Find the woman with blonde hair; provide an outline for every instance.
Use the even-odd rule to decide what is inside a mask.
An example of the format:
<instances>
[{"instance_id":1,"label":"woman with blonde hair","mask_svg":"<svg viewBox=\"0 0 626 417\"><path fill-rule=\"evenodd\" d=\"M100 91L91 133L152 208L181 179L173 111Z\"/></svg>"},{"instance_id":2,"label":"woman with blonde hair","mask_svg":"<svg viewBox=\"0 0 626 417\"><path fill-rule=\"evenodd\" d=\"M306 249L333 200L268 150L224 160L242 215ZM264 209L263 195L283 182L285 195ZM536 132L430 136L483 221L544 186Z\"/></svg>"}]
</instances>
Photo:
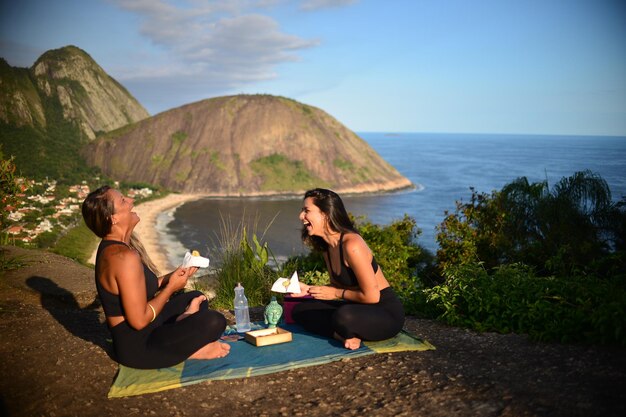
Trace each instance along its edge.
<instances>
[{"instance_id":1,"label":"woman with blonde hair","mask_svg":"<svg viewBox=\"0 0 626 417\"><path fill-rule=\"evenodd\" d=\"M82 212L86 225L102 240L97 251L95 270L96 287L112 337L117 361L126 366L142 369L152 369L173 366L187 359L212 359L225 356L229 353L230 345L218 341L226 326L226 321L223 315L208 308L206 297L199 291L177 293L185 287L189 278L198 270L194 267L186 268L180 267L168 274L157 278L158 272L133 231L140 218L133 210L134 200L108 186L103 186L89 194L82 204Z\"/></svg>"}]
</instances>

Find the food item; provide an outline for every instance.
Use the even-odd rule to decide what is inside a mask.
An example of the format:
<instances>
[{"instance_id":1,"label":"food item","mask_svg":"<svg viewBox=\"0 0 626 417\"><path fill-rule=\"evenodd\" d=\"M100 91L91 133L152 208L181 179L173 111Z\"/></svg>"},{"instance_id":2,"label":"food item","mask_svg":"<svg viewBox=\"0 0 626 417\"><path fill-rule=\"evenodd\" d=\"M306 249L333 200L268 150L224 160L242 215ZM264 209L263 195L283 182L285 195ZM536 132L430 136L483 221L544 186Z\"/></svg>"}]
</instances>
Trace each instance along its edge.
<instances>
[{"instance_id":1,"label":"food item","mask_svg":"<svg viewBox=\"0 0 626 417\"><path fill-rule=\"evenodd\" d=\"M197 250L193 250L192 252L192 256L194 256L199 257L200 255L200 254Z\"/></svg>"}]
</instances>

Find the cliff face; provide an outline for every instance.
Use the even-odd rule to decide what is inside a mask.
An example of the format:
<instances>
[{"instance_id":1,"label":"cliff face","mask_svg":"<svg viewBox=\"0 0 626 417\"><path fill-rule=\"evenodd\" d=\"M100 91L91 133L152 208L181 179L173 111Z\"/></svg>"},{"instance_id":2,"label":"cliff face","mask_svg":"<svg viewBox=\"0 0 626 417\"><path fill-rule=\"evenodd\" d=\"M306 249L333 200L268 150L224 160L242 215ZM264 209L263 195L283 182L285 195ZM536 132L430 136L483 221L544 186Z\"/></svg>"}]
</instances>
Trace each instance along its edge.
<instances>
[{"instance_id":1,"label":"cliff face","mask_svg":"<svg viewBox=\"0 0 626 417\"><path fill-rule=\"evenodd\" d=\"M51 122L45 114L55 113L55 109L46 109L46 107L60 108L60 112L64 120L74 123L87 138L94 139L98 132L106 132L145 118L149 116L146 110L130 95L128 91L107 74L88 54L73 45L44 53L30 69L14 68L8 65L5 60L0 60L0 121L16 127L29 126L37 128L47 128Z\"/></svg>"},{"instance_id":2,"label":"cliff face","mask_svg":"<svg viewBox=\"0 0 626 417\"><path fill-rule=\"evenodd\" d=\"M123 180L158 184L177 191L229 196L280 194L297 194L309 188L319 186L332 188L340 192L369 192L398 189L413 186L410 182L387 163L364 141L322 110L280 97L261 95L242 95L211 99L179 107L110 133L89 144L83 154L90 164L98 166L108 175Z\"/></svg>"},{"instance_id":3,"label":"cliff face","mask_svg":"<svg viewBox=\"0 0 626 417\"><path fill-rule=\"evenodd\" d=\"M17 127L28 126L32 126L45 127L46 123L43 106L40 99L39 94L29 75L29 70L22 68L12 68L5 60L0 58L0 120L8 124L12 124Z\"/></svg>"}]
</instances>

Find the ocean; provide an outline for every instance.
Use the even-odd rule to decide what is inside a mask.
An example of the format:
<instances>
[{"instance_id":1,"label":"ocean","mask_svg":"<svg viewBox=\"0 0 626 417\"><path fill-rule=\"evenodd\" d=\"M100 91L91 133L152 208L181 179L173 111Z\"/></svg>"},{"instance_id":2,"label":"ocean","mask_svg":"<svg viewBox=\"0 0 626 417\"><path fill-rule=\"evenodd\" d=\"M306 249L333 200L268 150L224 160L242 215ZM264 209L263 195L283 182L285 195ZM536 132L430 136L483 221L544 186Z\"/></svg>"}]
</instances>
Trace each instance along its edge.
<instances>
[{"instance_id":1,"label":"ocean","mask_svg":"<svg viewBox=\"0 0 626 417\"><path fill-rule=\"evenodd\" d=\"M615 201L626 196L626 137L515 135L492 134L368 133L358 134L402 174L415 184L415 189L378 195L342 196L347 210L357 216L365 216L374 223L387 224L402 217L406 214L414 218L421 233L416 242L431 251L436 251L436 226L442 222L446 211L453 211L457 200L467 201L471 195L470 187L489 193L524 175L531 183L546 180L551 187L562 178L587 169L602 176L608 183ZM219 254L218 246L226 224L230 229L244 223L250 234L255 232L262 242L266 242L278 262L284 261L287 257L308 251L300 241L300 224L298 217L301 206L301 198L252 198L240 199L209 198L184 204L157 217L157 225L172 265L177 264L185 248L196 249L214 259Z\"/></svg>"}]
</instances>

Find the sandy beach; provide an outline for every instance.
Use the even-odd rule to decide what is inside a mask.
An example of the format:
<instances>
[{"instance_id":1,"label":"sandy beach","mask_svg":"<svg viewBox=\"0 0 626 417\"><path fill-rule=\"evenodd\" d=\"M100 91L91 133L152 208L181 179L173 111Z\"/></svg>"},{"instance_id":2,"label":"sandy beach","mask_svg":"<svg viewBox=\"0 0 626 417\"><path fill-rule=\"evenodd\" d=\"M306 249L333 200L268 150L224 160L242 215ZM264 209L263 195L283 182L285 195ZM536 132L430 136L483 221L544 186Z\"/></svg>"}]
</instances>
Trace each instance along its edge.
<instances>
[{"instance_id":1,"label":"sandy beach","mask_svg":"<svg viewBox=\"0 0 626 417\"><path fill-rule=\"evenodd\" d=\"M135 206L134 211L137 213L141 220L134 229L141 240L147 252L162 274L169 272L175 267L169 263L167 256L160 243L160 237L156 229L157 216L164 211L168 210L181 205L187 202L199 199L206 196L202 194L170 194L160 199L152 200ZM95 264L95 257L96 253L95 250L88 262ZM181 261L183 255L181 253Z\"/></svg>"}]
</instances>

